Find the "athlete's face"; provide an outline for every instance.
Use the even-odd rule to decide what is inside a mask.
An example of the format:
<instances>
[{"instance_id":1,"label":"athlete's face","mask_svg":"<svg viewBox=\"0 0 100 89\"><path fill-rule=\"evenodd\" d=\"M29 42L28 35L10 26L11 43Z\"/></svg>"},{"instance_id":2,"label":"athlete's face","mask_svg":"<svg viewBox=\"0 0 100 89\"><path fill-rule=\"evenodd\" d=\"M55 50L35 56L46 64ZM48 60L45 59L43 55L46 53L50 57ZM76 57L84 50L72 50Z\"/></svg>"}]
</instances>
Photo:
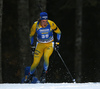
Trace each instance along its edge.
<instances>
[{"instance_id":1,"label":"athlete's face","mask_svg":"<svg viewBox=\"0 0 100 89\"><path fill-rule=\"evenodd\" d=\"M41 25L44 29L47 25L47 20L41 20Z\"/></svg>"}]
</instances>

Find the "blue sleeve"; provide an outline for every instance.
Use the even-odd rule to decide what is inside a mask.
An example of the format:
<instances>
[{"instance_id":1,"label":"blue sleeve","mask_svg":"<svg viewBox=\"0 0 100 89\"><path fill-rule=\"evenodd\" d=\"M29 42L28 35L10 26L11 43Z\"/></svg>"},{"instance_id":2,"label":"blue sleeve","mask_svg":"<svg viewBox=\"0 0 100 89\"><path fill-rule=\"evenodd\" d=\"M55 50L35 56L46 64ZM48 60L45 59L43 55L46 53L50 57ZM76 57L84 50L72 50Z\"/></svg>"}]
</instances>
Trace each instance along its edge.
<instances>
[{"instance_id":1,"label":"blue sleeve","mask_svg":"<svg viewBox=\"0 0 100 89\"><path fill-rule=\"evenodd\" d=\"M57 42L59 42L61 37L61 34L57 34Z\"/></svg>"},{"instance_id":2,"label":"blue sleeve","mask_svg":"<svg viewBox=\"0 0 100 89\"><path fill-rule=\"evenodd\" d=\"M34 36L30 37L30 44L33 45L34 45Z\"/></svg>"}]
</instances>

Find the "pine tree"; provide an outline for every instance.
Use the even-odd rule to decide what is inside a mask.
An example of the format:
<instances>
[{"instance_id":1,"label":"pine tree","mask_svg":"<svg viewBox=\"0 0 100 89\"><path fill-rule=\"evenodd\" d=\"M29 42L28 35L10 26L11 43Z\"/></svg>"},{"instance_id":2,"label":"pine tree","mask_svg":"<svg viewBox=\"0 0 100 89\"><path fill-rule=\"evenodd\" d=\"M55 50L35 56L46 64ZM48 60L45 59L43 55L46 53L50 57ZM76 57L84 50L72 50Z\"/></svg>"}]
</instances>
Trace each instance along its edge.
<instances>
[{"instance_id":1,"label":"pine tree","mask_svg":"<svg viewBox=\"0 0 100 89\"><path fill-rule=\"evenodd\" d=\"M82 60L82 47L81 49L82 45L82 0L76 0L76 34L75 39L76 37L75 44L75 69L76 75L75 73L76 77L76 82L81 82L81 78L82 72L81 74L82 70L81 72L82 68L81 70L82 66L82 62L81 64Z\"/></svg>"},{"instance_id":2,"label":"pine tree","mask_svg":"<svg viewBox=\"0 0 100 89\"><path fill-rule=\"evenodd\" d=\"M21 73L21 78L24 77L24 69L26 66L30 66L31 64L31 59L32 61L30 54L30 50L29 35L29 0L18 0L18 26L19 40L19 57L20 61Z\"/></svg>"}]
</instances>

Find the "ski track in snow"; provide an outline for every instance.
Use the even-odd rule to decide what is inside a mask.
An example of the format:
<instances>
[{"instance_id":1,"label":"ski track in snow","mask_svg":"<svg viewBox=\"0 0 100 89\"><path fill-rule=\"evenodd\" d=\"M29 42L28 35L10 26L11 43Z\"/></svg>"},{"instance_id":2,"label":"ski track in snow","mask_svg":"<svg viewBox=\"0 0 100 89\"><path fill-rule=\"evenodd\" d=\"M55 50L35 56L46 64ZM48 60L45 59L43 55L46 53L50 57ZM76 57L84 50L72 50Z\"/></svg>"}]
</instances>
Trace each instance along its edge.
<instances>
[{"instance_id":1,"label":"ski track in snow","mask_svg":"<svg viewBox=\"0 0 100 89\"><path fill-rule=\"evenodd\" d=\"M50 83L38 84L40 83L34 84L27 84L13 83L14 84L8 83L3 83L1 84L0 85L0 89L100 89L100 83Z\"/></svg>"}]
</instances>

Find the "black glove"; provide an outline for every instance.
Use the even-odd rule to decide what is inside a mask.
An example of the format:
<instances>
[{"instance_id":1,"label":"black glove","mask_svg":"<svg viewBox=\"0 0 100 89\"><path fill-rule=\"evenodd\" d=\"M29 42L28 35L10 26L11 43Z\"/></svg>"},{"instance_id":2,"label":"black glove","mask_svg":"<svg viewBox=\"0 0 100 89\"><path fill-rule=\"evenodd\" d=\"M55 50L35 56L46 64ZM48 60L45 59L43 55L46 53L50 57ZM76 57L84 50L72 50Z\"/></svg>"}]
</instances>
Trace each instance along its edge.
<instances>
[{"instance_id":1,"label":"black glove","mask_svg":"<svg viewBox=\"0 0 100 89\"><path fill-rule=\"evenodd\" d=\"M59 50L59 42L55 42L55 50Z\"/></svg>"},{"instance_id":2,"label":"black glove","mask_svg":"<svg viewBox=\"0 0 100 89\"><path fill-rule=\"evenodd\" d=\"M31 46L32 55L33 53L34 55L35 50L35 46Z\"/></svg>"}]
</instances>

